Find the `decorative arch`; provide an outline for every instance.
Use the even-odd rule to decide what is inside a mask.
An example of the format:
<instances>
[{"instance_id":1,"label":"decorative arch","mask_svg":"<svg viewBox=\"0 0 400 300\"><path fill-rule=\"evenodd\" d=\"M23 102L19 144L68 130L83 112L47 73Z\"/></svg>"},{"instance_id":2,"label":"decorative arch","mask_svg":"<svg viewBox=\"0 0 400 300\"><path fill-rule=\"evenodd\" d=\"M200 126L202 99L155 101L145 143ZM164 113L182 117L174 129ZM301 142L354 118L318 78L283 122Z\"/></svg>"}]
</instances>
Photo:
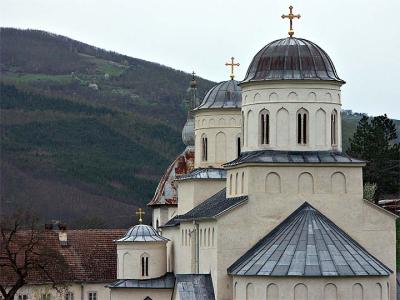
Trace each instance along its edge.
<instances>
[{"instance_id":1,"label":"decorative arch","mask_svg":"<svg viewBox=\"0 0 400 300\"><path fill-rule=\"evenodd\" d=\"M150 257L148 253L145 252L141 254L140 259L141 271L141 275L142 277L146 277L149 276L149 259Z\"/></svg>"},{"instance_id":2,"label":"decorative arch","mask_svg":"<svg viewBox=\"0 0 400 300\"><path fill-rule=\"evenodd\" d=\"M270 144L270 114L268 110L266 109L262 109L259 114L259 144L262 145L266 145Z\"/></svg>"},{"instance_id":3,"label":"decorative arch","mask_svg":"<svg viewBox=\"0 0 400 300\"><path fill-rule=\"evenodd\" d=\"M218 132L216 136L215 148L215 152L216 162L218 162L222 163L226 162L226 137L225 133L221 132Z\"/></svg>"},{"instance_id":4,"label":"decorative arch","mask_svg":"<svg viewBox=\"0 0 400 300\"><path fill-rule=\"evenodd\" d=\"M265 190L267 193L276 194L281 193L281 179L279 174L275 172L271 172L267 174L265 184Z\"/></svg>"},{"instance_id":5,"label":"decorative arch","mask_svg":"<svg viewBox=\"0 0 400 300\"><path fill-rule=\"evenodd\" d=\"M331 192L335 194L340 194L347 193L347 188L346 179L345 175L341 172L336 172L331 175Z\"/></svg>"},{"instance_id":6,"label":"decorative arch","mask_svg":"<svg viewBox=\"0 0 400 300\"><path fill-rule=\"evenodd\" d=\"M267 300L272 300L279 299L279 288L277 284L272 283L267 286L266 297Z\"/></svg>"},{"instance_id":7,"label":"decorative arch","mask_svg":"<svg viewBox=\"0 0 400 300\"><path fill-rule=\"evenodd\" d=\"M209 121L209 127L214 127L215 125L215 121L212 117Z\"/></svg>"},{"instance_id":8,"label":"decorative arch","mask_svg":"<svg viewBox=\"0 0 400 300\"><path fill-rule=\"evenodd\" d=\"M315 116L316 123L315 125L316 141L316 145L319 146L325 146L326 144L326 112L321 108L320 108L316 111Z\"/></svg>"},{"instance_id":9,"label":"decorative arch","mask_svg":"<svg viewBox=\"0 0 400 300\"><path fill-rule=\"evenodd\" d=\"M219 126L225 126L226 125L225 120L224 118L220 118L218 124L219 122Z\"/></svg>"},{"instance_id":10,"label":"decorative arch","mask_svg":"<svg viewBox=\"0 0 400 300\"><path fill-rule=\"evenodd\" d=\"M253 124L254 112L251 110L250 109L247 113L247 122L246 126L247 130L246 135L246 145L248 145L249 141L249 140L252 136L254 134L254 130L251 130L252 122Z\"/></svg>"},{"instance_id":11,"label":"decorative arch","mask_svg":"<svg viewBox=\"0 0 400 300\"><path fill-rule=\"evenodd\" d=\"M242 98L243 104L246 104L248 99L248 95L246 95Z\"/></svg>"},{"instance_id":12,"label":"decorative arch","mask_svg":"<svg viewBox=\"0 0 400 300\"><path fill-rule=\"evenodd\" d=\"M335 284L329 283L325 285L324 290L324 300L337 300L337 288Z\"/></svg>"},{"instance_id":13,"label":"decorative arch","mask_svg":"<svg viewBox=\"0 0 400 300\"><path fill-rule=\"evenodd\" d=\"M238 282L235 282L234 284L233 295L233 299L236 300L237 298L237 288Z\"/></svg>"},{"instance_id":14,"label":"decorative arch","mask_svg":"<svg viewBox=\"0 0 400 300\"><path fill-rule=\"evenodd\" d=\"M287 146L289 143L289 112L283 107L277 111L276 124L276 131L277 145L280 146Z\"/></svg>"},{"instance_id":15,"label":"decorative arch","mask_svg":"<svg viewBox=\"0 0 400 300\"><path fill-rule=\"evenodd\" d=\"M204 119L202 119L202 127L206 127L207 123L207 121L204 117Z\"/></svg>"},{"instance_id":16,"label":"decorative arch","mask_svg":"<svg viewBox=\"0 0 400 300\"><path fill-rule=\"evenodd\" d=\"M298 190L299 194L313 194L314 192L314 179L311 173L307 172L304 172L300 174L298 178Z\"/></svg>"},{"instance_id":17,"label":"decorative arch","mask_svg":"<svg viewBox=\"0 0 400 300\"><path fill-rule=\"evenodd\" d=\"M260 101L261 99L261 95L258 93L257 92L254 96L254 103Z\"/></svg>"},{"instance_id":18,"label":"decorative arch","mask_svg":"<svg viewBox=\"0 0 400 300\"><path fill-rule=\"evenodd\" d=\"M327 92L326 92L324 96L324 100L328 102L332 102L332 97L331 93Z\"/></svg>"},{"instance_id":19,"label":"decorative arch","mask_svg":"<svg viewBox=\"0 0 400 300\"><path fill-rule=\"evenodd\" d=\"M288 95L288 100L289 100L293 101L298 100L298 97L297 93L293 92L290 92Z\"/></svg>"},{"instance_id":20,"label":"decorative arch","mask_svg":"<svg viewBox=\"0 0 400 300\"><path fill-rule=\"evenodd\" d=\"M230 120L230 125L231 127L235 127L236 126L236 122L235 118L232 117Z\"/></svg>"},{"instance_id":21,"label":"decorative arch","mask_svg":"<svg viewBox=\"0 0 400 300\"><path fill-rule=\"evenodd\" d=\"M359 283L355 283L352 288L352 299L355 300L363 300L363 295L364 291L363 290L363 286Z\"/></svg>"},{"instance_id":22,"label":"decorative arch","mask_svg":"<svg viewBox=\"0 0 400 300\"><path fill-rule=\"evenodd\" d=\"M246 287L246 300L255 300L255 293L254 284L250 283L248 283Z\"/></svg>"},{"instance_id":23,"label":"decorative arch","mask_svg":"<svg viewBox=\"0 0 400 300\"><path fill-rule=\"evenodd\" d=\"M308 143L309 137L309 114L307 110L303 108L301 108L296 112L297 128L297 143L301 145L304 145Z\"/></svg>"},{"instance_id":24,"label":"decorative arch","mask_svg":"<svg viewBox=\"0 0 400 300\"><path fill-rule=\"evenodd\" d=\"M128 272L129 268L132 264L131 260L131 256L129 252L125 252L122 257L122 273L124 277L125 277L129 276Z\"/></svg>"},{"instance_id":25,"label":"decorative arch","mask_svg":"<svg viewBox=\"0 0 400 300\"><path fill-rule=\"evenodd\" d=\"M298 283L294 288L294 300L308 300L308 289L306 285L302 283Z\"/></svg>"},{"instance_id":26,"label":"decorative arch","mask_svg":"<svg viewBox=\"0 0 400 300\"><path fill-rule=\"evenodd\" d=\"M380 283L376 283L375 288L375 293L376 297L374 297L378 300L383 300L383 289L381 284Z\"/></svg>"},{"instance_id":27,"label":"decorative arch","mask_svg":"<svg viewBox=\"0 0 400 300\"><path fill-rule=\"evenodd\" d=\"M279 99L279 97L277 93L273 92L271 93L270 93L269 97L269 101L278 101Z\"/></svg>"},{"instance_id":28,"label":"decorative arch","mask_svg":"<svg viewBox=\"0 0 400 300\"><path fill-rule=\"evenodd\" d=\"M316 93L314 92L310 92L307 97L307 100L311 102L316 102L317 98Z\"/></svg>"}]
</instances>

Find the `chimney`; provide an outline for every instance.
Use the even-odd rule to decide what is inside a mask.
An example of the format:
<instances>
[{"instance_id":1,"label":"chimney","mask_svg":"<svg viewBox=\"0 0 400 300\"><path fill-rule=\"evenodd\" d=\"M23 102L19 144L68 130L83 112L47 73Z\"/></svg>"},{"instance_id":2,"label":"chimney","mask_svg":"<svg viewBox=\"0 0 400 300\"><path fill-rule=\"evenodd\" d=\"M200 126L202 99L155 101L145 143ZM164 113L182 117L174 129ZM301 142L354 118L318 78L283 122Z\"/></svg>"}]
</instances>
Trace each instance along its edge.
<instances>
[{"instance_id":1,"label":"chimney","mask_svg":"<svg viewBox=\"0 0 400 300\"><path fill-rule=\"evenodd\" d=\"M59 232L58 231L59 241L61 246L66 246L68 245L68 241L67 228L65 224L60 224L62 223L58 224Z\"/></svg>"}]
</instances>

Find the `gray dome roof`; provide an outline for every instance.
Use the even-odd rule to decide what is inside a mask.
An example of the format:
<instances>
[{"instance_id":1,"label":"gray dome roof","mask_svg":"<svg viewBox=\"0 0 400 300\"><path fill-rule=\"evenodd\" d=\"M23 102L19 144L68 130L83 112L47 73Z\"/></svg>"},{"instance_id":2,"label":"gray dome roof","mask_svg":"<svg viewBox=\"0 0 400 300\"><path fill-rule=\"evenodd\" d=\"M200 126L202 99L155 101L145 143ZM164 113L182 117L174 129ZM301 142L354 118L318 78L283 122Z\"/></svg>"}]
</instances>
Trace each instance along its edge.
<instances>
[{"instance_id":1,"label":"gray dome roof","mask_svg":"<svg viewBox=\"0 0 400 300\"><path fill-rule=\"evenodd\" d=\"M194 146L195 142L195 138L194 129L195 126L193 118L188 118L186 122L182 131L182 139L183 143L187 146Z\"/></svg>"},{"instance_id":2,"label":"gray dome roof","mask_svg":"<svg viewBox=\"0 0 400 300\"><path fill-rule=\"evenodd\" d=\"M159 235L157 231L152 227L147 225L141 224L139 224L129 229L125 236L120 239L117 240L117 242L151 242L164 241L168 241L168 239Z\"/></svg>"},{"instance_id":3,"label":"gray dome roof","mask_svg":"<svg viewBox=\"0 0 400 300\"><path fill-rule=\"evenodd\" d=\"M230 80L228 81L224 81L211 88L204 98L202 102L195 110L203 109L218 108L240 108L242 99L241 98L241 88L238 86L239 82L235 80Z\"/></svg>"},{"instance_id":4,"label":"gray dome roof","mask_svg":"<svg viewBox=\"0 0 400 300\"><path fill-rule=\"evenodd\" d=\"M276 40L268 44L257 53L253 59L249 67L246 75L242 83L254 81L275 80L321 80L336 81L344 83L338 76L333 63L329 56L324 50L314 43L305 39L292 37Z\"/></svg>"}]
</instances>

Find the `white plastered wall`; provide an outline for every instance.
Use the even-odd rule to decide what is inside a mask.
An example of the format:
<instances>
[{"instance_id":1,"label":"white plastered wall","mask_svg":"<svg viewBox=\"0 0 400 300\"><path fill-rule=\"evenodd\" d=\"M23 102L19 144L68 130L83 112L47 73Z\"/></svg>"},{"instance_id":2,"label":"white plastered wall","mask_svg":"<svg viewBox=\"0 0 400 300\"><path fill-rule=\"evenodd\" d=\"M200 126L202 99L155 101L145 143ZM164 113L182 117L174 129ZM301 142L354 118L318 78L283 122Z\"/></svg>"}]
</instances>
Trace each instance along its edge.
<instances>
[{"instance_id":1,"label":"white plastered wall","mask_svg":"<svg viewBox=\"0 0 400 300\"><path fill-rule=\"evenodd\" d=\"M201 110L195 111L195 168L220 167L225 163L234 159L237 158L237 138L241 136L241 114L240 109L203 109ZM202 137L206 135L208 142L208 157L207 161L202 161Z\"/></svg>"},{"instance_id":2,"label":"white plastered wall","mask_svg":"<svg viewBox=\"0 0 400 300\"><path fill-rule=\"evenodd\" d=\"M294 150L298 151L325 150L336 150L341 151L341 129L340 112L341 108L340 87L340 83L330 82L323 82L286 81L282 82L266 82L246 84L242 84L242 111L244 128L243 151L249 151L266 149L277 150ZM308 131L307 144L298 144L297 139L297 112L301 109L305 109L308 113ZM267 110L269 113L270 135L270 143L267 145L260 145L260 126L259 115L262 110ZM333 146L331 142L331 114L335 109L337 113L337 144Z\"/></svg>"},{"instance_id":3,"label":"white plastered wall","mask_svg":"<svg viewBox=\"0 0 400 300\"><path fill-rule=\"evenodd\" d=\"M149 297L153 300L170 300L172 296L173 289L124 289L118 288L120 289L113 289L111 292L111 300L129 300L136 299L140 300ZM109 298L105 299L103 300L109 300L107 299ZM100 299L98 300L102 300L104 299Z\"/></svg>"}]
</instances>

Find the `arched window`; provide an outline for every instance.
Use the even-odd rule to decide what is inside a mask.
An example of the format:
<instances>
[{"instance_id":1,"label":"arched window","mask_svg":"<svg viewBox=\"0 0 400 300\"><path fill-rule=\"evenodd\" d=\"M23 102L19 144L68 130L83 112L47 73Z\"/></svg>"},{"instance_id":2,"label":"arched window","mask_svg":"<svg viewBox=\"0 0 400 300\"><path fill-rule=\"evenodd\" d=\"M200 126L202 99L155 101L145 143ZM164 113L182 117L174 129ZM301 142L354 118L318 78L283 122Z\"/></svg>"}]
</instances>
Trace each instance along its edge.
<instances>
[{"instance_id":1,"label":"arched window","mask_svg":"<svg viewBox=\"0 0 400 300\"><path fill-rule=\"evenodd\" d=\"M208 159L208 139L206 135L203 135L202 138L202 161L207 161Z\"/></svg>"},{"instance_id":2,"label":"arched window","mask_svg":"<svg viewBox=\"0 0 400 300\"><path fill-rule=\"evenodd\" d=\"M236 173L235 180L235 195L239 194L238 193L238 173Z\"/></svg>"},{"instance_id":3,"label":"arched window","mask_svg":"<svg viewBox=\"0 0 400 300\"><path fill-rule=\"evenodd\" d=\"M308 112L304 109L300 109L297 113L297 140L298 144L307 144L308 138Z\"/></svg>"},{"instance_id":4,"label":"arched window","mask_svg":"<svg viewBox=\"0 0 400 300\"><path fill-rule=\"evenodd\" d=\"M259 117L260 123L259 127L260 129L260 144L263 145L268 145L270 142L270 123L269 112L265 109L260 112L260 119Z\"/></svg>"},{"instance_id":5,"label":"arched window","mask_svg":"<svg viewBox=\"0 0 400 300\"><path fill-rule=\"evenodd\" d=\"M212 231L212 247L214 247L214 241L215 231L213 226Z\"/></svg>"},{"instance_id":6,"label":"arched window","mask_svg":"<svg viewBox=\"0 0 400 300\"><path fill-rule=\"evenodd\" d=\"M149 255L145 253L141 255L141 272L143 277L148 276L149 276Z\"/></svg>"},{"instance_id":7,"label":"arched window","mask_svg":"<svg viewBox=\"0 0 400 300\"><path fill-rule=\"evenodd\" d=\"M159 221L157 218L156 223L156 228L158 231L159 227Z\"/></svg>"},{"instance_id":8,"label":"arched window","mask_svg":"<svg viewBox=\"0 0 400 300\"><path fill-rule=\"evenodd\" d=\"M244 172L242 172L241 181L241 194L245 193L244 192Z\"/></svg>"},{"instance_id":9,"label":"arched window","mask_svg":"<svg viewBox=\"0 0 400 300\"><path fill-rule=\"evenodd\" d=\"M336 146L337 145L338 125L338 115L336 110L333 110L332 114L331 115L331 142L332 146Z\"/></svg>"},{"instance_id":10,"label":"arched window","mask_svg":"<svg viewBox=\"0 0 400 300\"><path fill-rule=\"evenodd\" d=\"M232 189L233 181L233 176L231 173L229 183L229 191L232 196L233 193L233 187Z\"/></svg>"},{"instance_id":11,"label":"arched window","mask_svg":"<svg viewBox=\"0 0 400 300\"><path fill-rule=\"evenodd\" d=\"M211 233L210 235L211 232L209 227L208 230L208 236L207 241L207 245L209 248L211 244L210 243Z\"/></svg>"}]
</instances>

